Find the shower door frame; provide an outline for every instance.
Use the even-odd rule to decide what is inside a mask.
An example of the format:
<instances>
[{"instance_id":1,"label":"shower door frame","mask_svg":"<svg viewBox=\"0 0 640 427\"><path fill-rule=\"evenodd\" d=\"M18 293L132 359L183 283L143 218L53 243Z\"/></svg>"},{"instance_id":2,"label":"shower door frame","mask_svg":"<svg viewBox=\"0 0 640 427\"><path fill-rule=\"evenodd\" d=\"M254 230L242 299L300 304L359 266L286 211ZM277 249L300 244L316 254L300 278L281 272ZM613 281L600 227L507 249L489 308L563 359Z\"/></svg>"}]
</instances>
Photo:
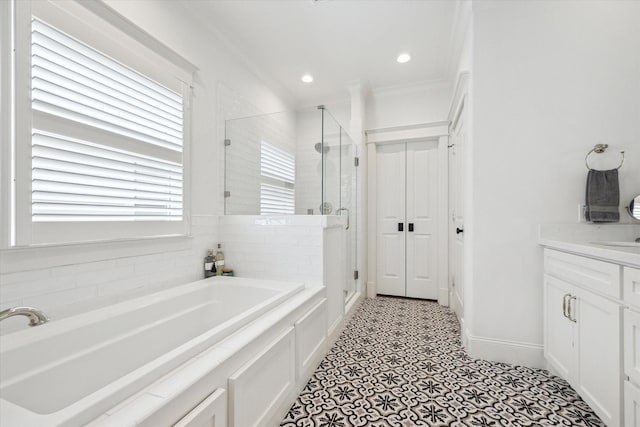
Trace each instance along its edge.
<instances>
[{"instance_id":1,"label":"shower door frame","mask_svg":"<svg viewBox=\"0 0 640 427\"><path fill-rule=\"evenodd\" d=\"M357 219L358 205L357 207L358 197L357 176L358 172L355 160L358 155L357 150L357 146L353 138L324 105L319 105L317 108L321 110L322 116L321 122L322 126L321 139L321 152L322 164L321 169L322 173L321 180L321 207L324 207L327 185L326 167L327 165L325 157L330 150L325 150L325 138L328 134L325 131L325 113L328 113L331 118L339 128L338 143L339 150L338 181L338 204L336 209L331 210L334 214L344 207L342 202L344 201L342 184L343 174L343 165L345 160L351 165L349 174L351 178L349 189L351 193L350 202L347 213L348 217L349 227L347 231L347 238L350 237L350 243L346 249L348 251L350 263L346 270L344 302L345 306L351 302L352 298L358 294L358 279L355 278L355 272L358 271L358 235L357 231L358 223ZM343 132L350 139L352 148L347 160L343 155ZM324 215L322 208L320 213Z\"/></svg>"}]
</instances>

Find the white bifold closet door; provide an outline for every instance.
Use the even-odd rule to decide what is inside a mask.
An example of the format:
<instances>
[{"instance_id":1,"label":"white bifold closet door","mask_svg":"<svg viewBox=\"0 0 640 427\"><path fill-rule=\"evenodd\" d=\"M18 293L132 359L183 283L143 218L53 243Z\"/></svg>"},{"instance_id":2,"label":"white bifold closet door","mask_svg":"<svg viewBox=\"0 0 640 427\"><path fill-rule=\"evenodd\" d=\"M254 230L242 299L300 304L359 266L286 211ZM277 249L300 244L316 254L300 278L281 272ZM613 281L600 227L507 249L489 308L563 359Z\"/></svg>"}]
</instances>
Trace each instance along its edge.
<instances>
[{"instance_id":1,"label":"white bifold closet door","mask_svg":"<svg viewBox=\"0 0 640 427\"><path fill-rule=\"evenodd\" d=\"M405 296L406 288L406 272L405 259L406 245L404 229L406 206L406 144L378 145L376 163L377 175L377 294Z\"/></svg>"},{"instance_id":2,"label":"white bifold closet door","mask_svg":"<svg viewBox=\"0 0 640 427\"><path fill-rule=\"evenodd\" d=\"M379 294L401 296L426 299L437 299L436 209L437 197L438 157L437 142L415 142L377 146L377 168L377 285Z\"/></svg>"}]
</instances>

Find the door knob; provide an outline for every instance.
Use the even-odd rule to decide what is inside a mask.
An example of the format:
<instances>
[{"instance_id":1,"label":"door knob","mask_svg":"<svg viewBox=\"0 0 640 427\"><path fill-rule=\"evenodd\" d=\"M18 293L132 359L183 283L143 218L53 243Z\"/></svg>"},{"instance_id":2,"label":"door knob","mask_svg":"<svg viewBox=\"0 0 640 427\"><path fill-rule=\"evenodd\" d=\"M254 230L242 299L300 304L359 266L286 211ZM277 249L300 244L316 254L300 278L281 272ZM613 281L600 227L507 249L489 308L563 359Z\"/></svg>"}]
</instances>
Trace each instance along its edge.
<instances>
[{"instance_id":1,"label":"door knob","mask_svg":"<svg viewBox=\"0 0 640 427\"><path fill-rule=\"evenodd\" d=\"M404 231L404 223L398 223L398 231L400 232Z\"/></svg>"},{"instance_id":2,"label":"door knob","mask_svg":"<svg viewBox=\"0 0 640 427\"><path fill-rule=\"evenodd\" d=\"M460 228L456 228L456 234L459 234L464 232L464 229Z\"/></svg>"}]
</instances>

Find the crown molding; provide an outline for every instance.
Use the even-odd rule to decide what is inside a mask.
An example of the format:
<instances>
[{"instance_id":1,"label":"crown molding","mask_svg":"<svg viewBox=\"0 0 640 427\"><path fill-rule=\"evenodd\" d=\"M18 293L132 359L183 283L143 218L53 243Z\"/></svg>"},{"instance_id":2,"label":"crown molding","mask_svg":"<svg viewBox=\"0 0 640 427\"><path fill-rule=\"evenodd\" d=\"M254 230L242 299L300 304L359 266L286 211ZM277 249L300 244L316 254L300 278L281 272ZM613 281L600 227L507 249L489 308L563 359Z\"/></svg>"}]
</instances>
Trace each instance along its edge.
<instances>
[{"instance_id":1,"label":"crown molding","mask_svg":"<svg viewBox=\"0 0 640 427\"><path fill-rule=\"evenodd\" d=\"M357 79L346 83L348 89L351 96L355 94L361 94L365 99L369 95L372 90L370 84L367 80L361 79Z\"/></svg>"},{"instance_id":2,"label":"crown molding","mask_svg":"<svg viewBox=\"0 0 640 427\"><path fill-rule=\"evenodd\" d=\"M447 63L445 75L447 80L452 81L455 79L455 75L462 51L467 32L470 27L475 3L471 0L457 0L453 23L450 34Z\"/></svg>"},{"instance_id":3,"label":"crown molding","mask_svg":"<svg viewBox=\"0 0 640 427\"><path fill-rule=\"evenodd\" d=\"M369 92L373 96L380 96L397 94L408 93L422 90L426 91L434 89L442 89L451 86L451 83L445 79L441 78L433 80L416 81L398 85L375 87Z\"/></svg>"},{"instance_id":4,"label":"crown molding","mask_svg":"<svg viewBox=\"0 0 640 427\"><path fill-rule=\"evenodd\" d=\"M231 56L237 59L238 63L243 66L269 89L273 91L286 104L292 108L296 107L297 99L288 89L272 76L262 71L258 65L246 55L242 53L242 50L238 44L229 39L223 32L212 26L210 22L205 19L204 14L200 14L188 4L204 4L207 2L177 2L180 8L184 11L202 27L204 31L212 35L222 46L225 51Z\"/></svg>"},{"instance_id":5,"label":"crown molding","mask_svg":"<svg viewBox=\"0 0 640 427\"><path fill-rule=\"evenodd\" d=\"M447 118L452 124L456 121L463 104L468 93L469 82L470 78L470 72L467 71L459 73L455 86L454 93L450 105L448 112Z\"/></svg>"},{"instance_id":6,"label":"crown molding","mask_svg":"<svg viewBox=\"0 0 640 427\"><path fill-rule=\"evenodd\" d=\"M449 120L441 121L388 127L365 130L366 140L366 144L376 144L391 143L401 141L407 142L416 140L431 139L448 135Z\"/></svg>"},{"instance_id":7,"label":"crown molding","mask_svg":"<svg viewBox=\"0 0 640 427\"><path fill-rule=\"evenodd\" d=\"M298 103L294 106L293 110L302 110L315 107L319 105L325 105L329 106L334 105L350 104L350 97L349 93L345 91L345 93L343 96L335 97L324 98L320 101L318 100L312 101L306 100Z\"/></svg>"}]
</instances>

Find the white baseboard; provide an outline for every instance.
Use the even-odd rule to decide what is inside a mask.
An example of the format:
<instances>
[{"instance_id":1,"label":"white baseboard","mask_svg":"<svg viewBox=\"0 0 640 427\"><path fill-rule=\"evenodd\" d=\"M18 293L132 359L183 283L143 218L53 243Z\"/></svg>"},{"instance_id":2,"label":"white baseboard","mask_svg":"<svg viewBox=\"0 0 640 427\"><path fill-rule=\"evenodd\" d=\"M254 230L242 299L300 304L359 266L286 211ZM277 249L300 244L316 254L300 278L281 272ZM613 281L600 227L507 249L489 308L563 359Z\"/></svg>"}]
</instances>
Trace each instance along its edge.
<instances>
[{"instance_id":1,"label":"white baseboard","mask_svg":"<svg viewBox=\"0 0 640 427\"><path fill-rule=\"evenodd\" d=\"M367 282L367 298L375 298L377 294L377 287L375 282Z\"/></svg>"},{"instance_id":2,"label":"white baseboard","mask_svg":"<svg viewBox=\"0 0 640 427\"><path fill-rule=\"evenodd\" d=\"M545 365L545 369L549 371L552 374L558 377L562 377L562 375L555 369L551 363L546 363Z\"/></svg>"},{"instance_id":3,"label":"white baseboard","mask_svg":"<svg viewBox=\"0 0 640 427\"><path fill-rule=\"evenodd\" d=\"M439 288L438 291L438 303L443 306L449 306L449 292L448 288Z\"/></svg>"},{"instance_id":4,"label":"white baseboard","mask_svg":"<svg viewBox=\"0 0 640 427\"><path fill-rule=\"evenodd\" d=\"M460 326L460 331L464 331L462 332L461 333L461 339L463 347L468 350L468 335L465 326L464 318L458 318L458 319Z\"/></svg>"},{"instance_id":5,"label":"white baseboard","mask_svg":"<svg viewBox=\"0 0 640 427\"><path fill-rule=\"evenodd\" d=\"M344 317L342 314L329 328L327 334L327 348L330 349L336 341L342 331L344 327Z\"/></svg>"},{"instance_id":6,"label":"white baseboard","mask_svg":"<svg viewBox=\"0 0 640 427\"><path fill-rule=\"evenodd\" d=\"M355 312L355 310L360 304L360 303L364 298L363 292L357 292L345 307L345 311L344 322L345 325L351 318Z\"/></svg>"},{"instance_id":7,"label":"white baseboard","mask_svg":"<svg viewBox=\"0 0 640 427\"><path fill-rule=\"evenodd\" d=\"M472 336L467 329L463 337L463 343L466 342L465 346L470 356L474 358L507 363L517 365L521 365L534 368L540 368L545 369L546 365L543 354L543 346L538 344L507 340L503 340L486 337Z\"/></svg>"}]
</instances>

